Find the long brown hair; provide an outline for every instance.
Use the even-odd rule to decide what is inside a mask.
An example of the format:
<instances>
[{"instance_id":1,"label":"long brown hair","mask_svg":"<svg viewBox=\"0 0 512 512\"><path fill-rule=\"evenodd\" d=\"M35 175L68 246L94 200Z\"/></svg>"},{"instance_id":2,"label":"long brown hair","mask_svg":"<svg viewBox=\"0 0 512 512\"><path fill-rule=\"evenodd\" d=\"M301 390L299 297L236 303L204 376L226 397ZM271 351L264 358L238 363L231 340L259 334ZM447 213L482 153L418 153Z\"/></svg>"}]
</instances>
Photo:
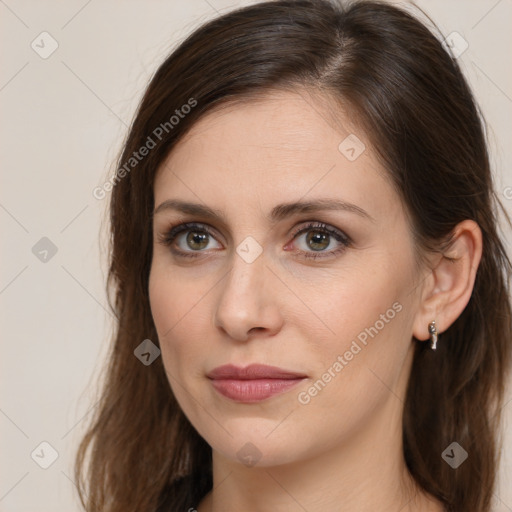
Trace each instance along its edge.
<instances>
[{"instance_id":1,"label":"long brown hair","mask_svg":"<svg viewBox=\"0 0 512 512\"><path fill-rule=\"evenodd\" d=\"M157 510L185 510L196 505L212 486L211 450L183 414L169 386L161 357L146 367L133 353L145 338L159 346L148 297L148 279L152 255L153 184L156 171L178 141L206 112L234 101L250 101L256 94L278 88L292 90L305 86L333 98L350 111L376 151L406 207L418 250L441 250L457 223L469 218L477 222L483 233L483 252L470 302L459 317L443 334L436 353L417 342L404 410L403 427L404 455L409 471L420 486L454 512L488 512L499 466L500 414L511 361L511 312L509 298L510 262L497 230L498 214L507 215L494 191L481 113L455 59L448 53L430 29L405 10L379 1L277 0L237 9L204 24L187 37L158 68L145 92L119 158L110 198L110 264L107 289L116 295L111 307L117 319L106 376L96 414L78 450L75 469L81 501L88 512L153 512ZM440 455L454 441L469 453L468 459L455 470Z\"/></svg>"}]
</instances>

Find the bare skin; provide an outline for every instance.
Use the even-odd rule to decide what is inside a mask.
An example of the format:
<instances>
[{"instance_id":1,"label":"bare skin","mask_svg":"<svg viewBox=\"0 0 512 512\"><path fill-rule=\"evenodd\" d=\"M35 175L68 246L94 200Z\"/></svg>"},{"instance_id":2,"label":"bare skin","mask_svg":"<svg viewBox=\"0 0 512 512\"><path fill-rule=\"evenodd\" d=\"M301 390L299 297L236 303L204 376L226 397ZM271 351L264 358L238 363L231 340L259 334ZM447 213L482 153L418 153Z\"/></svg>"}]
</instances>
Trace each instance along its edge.
<instances>
[{"instance_id":1,"label":"bare skin","mask_svg":"<svg viewBox=\"0 0 512 512\"><path fill-rule=\"evenodd\" d=\"M208 115L199 121L171 153L158 172L155 183L155 207L170 199L202 204L223 212L221 220L160 207L154 218L154 247L149 286L150 302L169 383L186 416L212 448L214 488L198 505L198 512L262 511L355 512L443 512L442 504L416 487L403 461L402 414L415 343L429 338L428 325L434 318L440 334L454 322L469 301L481 252L481 233L478 225L469 220L458 224L452 246L445 255L429 254L429 265L417 266L409 221L400 200L374 156L368 138L348 119L337 113L340 124L331 123L334 106L302 90L295 92L276 92L260 101L251 101ZM307 377L292 389L255 403L239 403L220 394L205 375L215 367L229 363L244 366L255 362L304 373ZM277 204L333 198L353 205L342 210L300 211L271 223L267 217ZM367 146L353 162L337 147L352 132ZM177 235L171 246L159 242L169 228L186 222L201 224ZM249 263L236 248L254 251L259 247L262 252ZM333 234L325 234L319 224L349 237L349 243L340 242ZM239 455L249 450L255 464ZM311 221L315 226L297 235ZM315 260L304 255L319 254ZM180 253L195 254L189 259Z\"/></svg>"}]
</instances>

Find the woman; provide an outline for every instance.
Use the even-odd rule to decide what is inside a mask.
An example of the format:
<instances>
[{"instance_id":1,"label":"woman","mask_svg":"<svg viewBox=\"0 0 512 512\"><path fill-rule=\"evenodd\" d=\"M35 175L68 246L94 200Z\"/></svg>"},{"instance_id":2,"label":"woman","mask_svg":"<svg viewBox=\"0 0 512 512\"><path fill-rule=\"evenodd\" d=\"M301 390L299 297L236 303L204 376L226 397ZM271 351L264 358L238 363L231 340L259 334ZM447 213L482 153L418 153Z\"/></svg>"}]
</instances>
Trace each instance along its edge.
<instances>
[{"instance_id":1,"label":"woman","mask_svg":"<svg viewBox=\"0 0 512 512\"><path fill-rule=\"evenodd\" d=\"M87 511L339 511L489 511L498 466L500 410L511 359L509 289L510 262L497 232L497 207L481 120L473 96L456 62L427 28L405 11L385 3L364 1L341 4L324 0L283 0L256 4L225 14L197 29L164 61L149 84L123 148L111 193L111 259L109 283L117 293L114 307L118 320L105 386L97 414L78 452L77 469L82 501ZM89 453L88 473L83 467Z\"/></svg>"}]
</instances>

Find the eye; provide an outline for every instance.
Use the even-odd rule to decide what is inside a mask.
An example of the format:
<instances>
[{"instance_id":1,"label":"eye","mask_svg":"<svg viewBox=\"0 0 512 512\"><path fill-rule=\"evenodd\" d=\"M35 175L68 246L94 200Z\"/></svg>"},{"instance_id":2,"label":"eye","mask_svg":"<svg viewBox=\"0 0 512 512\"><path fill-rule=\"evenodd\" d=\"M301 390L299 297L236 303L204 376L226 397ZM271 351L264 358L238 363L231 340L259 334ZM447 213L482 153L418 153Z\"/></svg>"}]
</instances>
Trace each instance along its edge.
<instances>
[{"instance_id":1,"label":"eye","mask_svg":"<svg viewBox=\"0 0 512 512\"><path fill-rule=\"evenodd\" d=\"M293 235L294 240L303 238L302 248L299 252L304 257L313 259L334 256L344 251L351 243L351 239L344 233L323 223L316 222L312 222L296 230ZM325 250L333 246L338 247L331 250ZM306 234L305 238L299 235Z\"/></svg>"},{"instance_id":2,"label":"eye","mask_svg":"<svg viewBox=\"0 0 512 512\"><path fill-rule=\"evenodd\" d=\"M207 248L211 240L215 240L214 235L207 225L195 223L185 223L172 228L158 237L158 242L171 248L172 252L179 256L188 257L198 257L195 253L204 252L203 249ZM178 249L173 247L175 240L177 243Z\"/></svg>"},{"instance_id":3,"label":"eye","mask_svg":"<svg viewBox=\"0 0 512 512\"><path fill-rule=\"evenodd\" d=\"M298 251L302 257L314 259L334 256L344 251L351 243L351 239L342 231L319 222L311 222L292 233L295 240L305 233L302 249ZM211 229L206 224L192 223L185 223L171 228L158 236L158 242L171 248L171 252L180 257L186 257L193 258L198 256L204 249L208 249L210 242L216 239ZM325 250L333 245L338 247L331 250ZM285 248L289 247L289 243Z\"/></svg>"}]
</instances>

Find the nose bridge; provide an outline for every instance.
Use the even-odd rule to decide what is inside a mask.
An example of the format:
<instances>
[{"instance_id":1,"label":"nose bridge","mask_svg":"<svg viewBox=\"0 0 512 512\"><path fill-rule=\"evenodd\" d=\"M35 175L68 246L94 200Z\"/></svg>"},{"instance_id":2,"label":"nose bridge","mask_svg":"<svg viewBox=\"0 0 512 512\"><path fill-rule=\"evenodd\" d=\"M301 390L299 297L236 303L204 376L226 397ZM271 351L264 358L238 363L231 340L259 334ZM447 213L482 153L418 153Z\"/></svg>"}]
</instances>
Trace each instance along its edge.
<instances>
[{"instance_id":1,"label":"nose bridge","mask_svg":"<svg viewBox=\"0 0 512 512\"><path fill-rule=\"evenodd\" d=\"M259 307L260 297L262 289L265 270L264 265L264 257L261 255L253 261L249 262L239 255L238 251L232 256L231 269L224 283L220 304L229 310L232 315L234 310L238 311L239 318L250 314L255 315L255 308Z\"/></svg>"},{"instance_id":2,"label":"nose bridge","mask_svg":"<svg viewBox=\"0 0 512 512\"><path fill-rule=\"evenodd\" d=\"M218 301L215 313L215 324L220 327L232 337L241 340L245 340L250 330L254 328L262 328L274 331L279 325L279 314L275 298L265 285L269 277L266 267L266 259L261 250L256 254L257 248L252 240L244 240L236 249L232 256L231 269L223 282L221 294Z\"/></svg>"}]
</instances>

